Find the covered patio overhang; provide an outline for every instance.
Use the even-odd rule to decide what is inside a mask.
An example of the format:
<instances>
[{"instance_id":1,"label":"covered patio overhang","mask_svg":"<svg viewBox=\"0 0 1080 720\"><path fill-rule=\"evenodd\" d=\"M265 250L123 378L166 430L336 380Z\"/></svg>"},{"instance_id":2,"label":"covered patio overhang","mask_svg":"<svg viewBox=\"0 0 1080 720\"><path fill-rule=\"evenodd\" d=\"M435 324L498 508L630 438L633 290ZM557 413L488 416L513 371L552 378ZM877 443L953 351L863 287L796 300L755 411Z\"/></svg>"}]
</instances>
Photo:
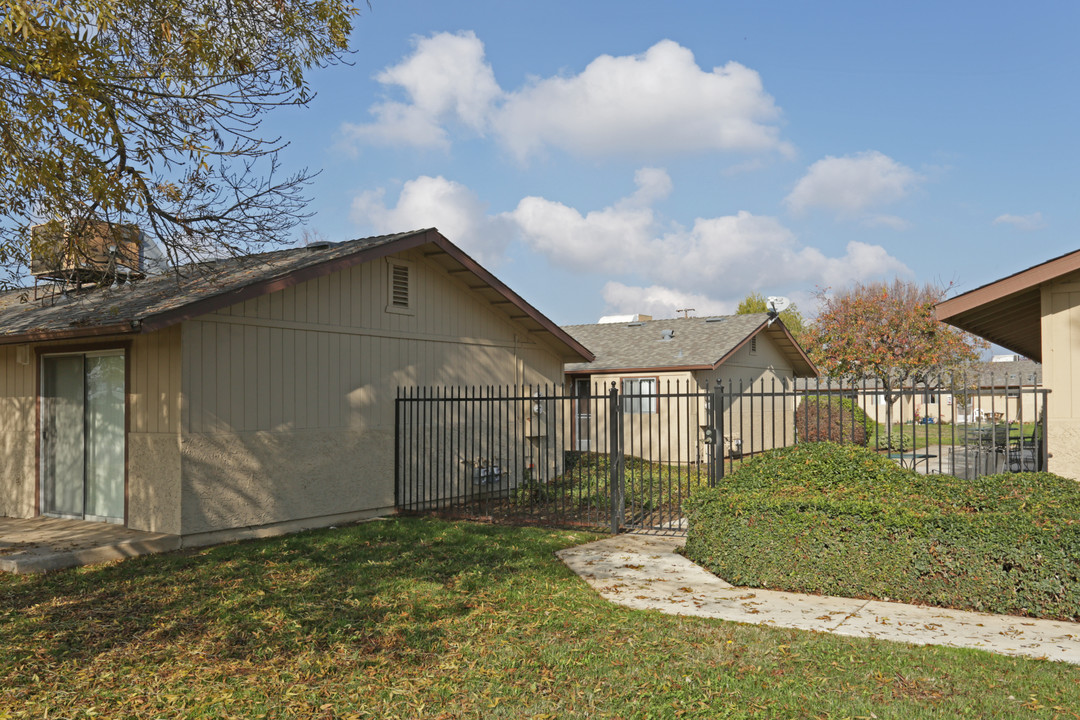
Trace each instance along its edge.
<instances>
[{"instance_id":1,"label":"covered patio overhang","mask_svg":"<svg viewBox=\"0 0 1080 720\"><path fill-rule=\"evenodd\" d=\"M936 306L937 319L983 338L1038 362L1042 362L1042 285L1070 274L1080 272L1080 249L1032 267L942 302Z\"/></svg>"}]
</instances>

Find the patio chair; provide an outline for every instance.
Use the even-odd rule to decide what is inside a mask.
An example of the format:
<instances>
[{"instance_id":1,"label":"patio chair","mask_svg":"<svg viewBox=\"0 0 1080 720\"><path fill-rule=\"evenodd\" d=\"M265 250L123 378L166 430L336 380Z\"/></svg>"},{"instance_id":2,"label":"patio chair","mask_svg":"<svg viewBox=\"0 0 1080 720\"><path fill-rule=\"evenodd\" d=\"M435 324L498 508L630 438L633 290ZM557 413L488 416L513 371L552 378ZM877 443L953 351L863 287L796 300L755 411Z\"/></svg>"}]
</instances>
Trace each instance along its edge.
<instances>
[{"instance_id":1,"label":"patio chair","mask_svg":"<svg viewBox=\"0 0 1080 720\"><path fill-rule=\"evenodd\" d=\"M1038 425L1034 424L1030 434L1026 436L1018 433L1010 438L1008 454L1008 467L1010 472L1034 472L1039 470L1038 453L1039 448L1038 437Z\"/></svg>"}]
</instances>

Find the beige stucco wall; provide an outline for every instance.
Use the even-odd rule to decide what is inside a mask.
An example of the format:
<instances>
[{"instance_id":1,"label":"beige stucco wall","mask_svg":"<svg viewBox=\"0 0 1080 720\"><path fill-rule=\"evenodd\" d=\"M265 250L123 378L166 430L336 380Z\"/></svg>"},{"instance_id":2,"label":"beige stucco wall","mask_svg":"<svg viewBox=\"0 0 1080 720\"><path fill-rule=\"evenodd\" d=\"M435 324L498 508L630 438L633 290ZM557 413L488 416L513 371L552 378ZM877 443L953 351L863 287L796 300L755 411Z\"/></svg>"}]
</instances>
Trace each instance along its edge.
<instances>
[{"instance_id":1,"label":"beige stucco wall","mask_svg":"<svg viewBox=\"0 0 1080 720\"><path fill-rule=\"evenodd\" d=\"M183 494L181 523L185 535L233 528L248 527L364 510L389 510L394 506L392 426L361 433L344 429L311 429L288 432L261 431L240 433L221 432L186 435L183 444Z\"/></svg>"},{"instance_id":2,"label":"beige stucco wall","mask_svg":"<svg viewBox=\"0 0 1080 720\"><path fill-rule=\"evenodd\" d=\"M1077 370L1080 359L1080 274L1075 273L1043 286L1041 291L1042 311L1041 322L1044 384L1051 391L1047 401L1047 414L1048 470L1080 481L1080 374Z\"/></svg>"},{"instance_id":3,"label":"beige stucco wall","mask_svg":"<svg viewBox=\"0 0 1080 720\"><path fill-rule=\"evenodd\" d=\"M369 262L183 323L181 488L181 524L184 535L393 507L394 498L394 399L398 386L561 384L562 360L490 304L416 251L397 256L412 263L412 312L387 312L388 267L385 261Z\"/></svg>"}]
</instances>

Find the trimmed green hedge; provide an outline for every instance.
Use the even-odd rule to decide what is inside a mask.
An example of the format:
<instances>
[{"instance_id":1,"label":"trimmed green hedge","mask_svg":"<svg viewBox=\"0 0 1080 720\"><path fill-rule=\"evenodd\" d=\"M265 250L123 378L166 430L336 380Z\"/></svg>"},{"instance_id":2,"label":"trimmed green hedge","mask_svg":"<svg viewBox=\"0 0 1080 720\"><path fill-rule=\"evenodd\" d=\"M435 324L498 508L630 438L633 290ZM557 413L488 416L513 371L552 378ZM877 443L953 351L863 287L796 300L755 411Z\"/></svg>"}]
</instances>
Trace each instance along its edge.
<instances>
[{"instance_id":1,"label":"trimmed green hedge","mask_svg":"<svg viewBox=\"0 0 1080 720\"><path fill-rule=\"evenodd\" d=\"M875 433L876 425L852 399L833 396L811 396L806 397L798 404L795 414L795 431L800 442L811 442L828 441L866 446L870 437Z\"/></svg>"},{"instance_id":2,"label":"trimmed green hedge","mask_svg":"<svg viewBox=\"0 0 1080 720\"><path fill-rule=\"evenodd\" d=\"M690 525L685 555L735 585L863 598L876 598L957 608L1067 620L1080 620L1080 483L1047 473L1006 474L963 480L944 475L922 476L862 447L829 443L805 443L753 457L715 488L699 490L684 505Z\"/></svg>"}]
</instances>

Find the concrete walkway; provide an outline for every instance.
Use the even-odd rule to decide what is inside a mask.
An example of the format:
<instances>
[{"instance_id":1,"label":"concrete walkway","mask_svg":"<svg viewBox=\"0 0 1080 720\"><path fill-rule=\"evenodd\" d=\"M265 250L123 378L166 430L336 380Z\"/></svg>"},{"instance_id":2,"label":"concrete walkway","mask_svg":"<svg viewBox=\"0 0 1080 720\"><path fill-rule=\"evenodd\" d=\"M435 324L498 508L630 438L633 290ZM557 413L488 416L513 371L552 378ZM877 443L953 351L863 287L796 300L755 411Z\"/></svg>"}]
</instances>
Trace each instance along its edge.
<instances>
[{"instance_id":1,"label":"concrete walkway","mask_svg":"<svg viewBox=\"0 0 1080 720\"><path fill-rule=\"evenodd\" d=\"M120 525L43 517L20 519L0 517L0 571L16 573L35 573L75 566L94 564L146 554L173 550L180 547L180 536L136 531Z\"/></svg>"},{"instance_id":2,"label":"concrete walkway","mask_svg":"<svg viewBox=\"0 0 1080 720\"><path fill-rule=\"evenodd\" d=\"M669 614L716 618L731 621L817 631L927 645L974 648L1007 655L1026 656L1080 664L1080 624L988 614L890 602L873 601L734 587L675 552L685 542L685 537L624 534L560 551L557 556L607 600L632 608L657 610Z\"/></svg>"}]
</instances>

